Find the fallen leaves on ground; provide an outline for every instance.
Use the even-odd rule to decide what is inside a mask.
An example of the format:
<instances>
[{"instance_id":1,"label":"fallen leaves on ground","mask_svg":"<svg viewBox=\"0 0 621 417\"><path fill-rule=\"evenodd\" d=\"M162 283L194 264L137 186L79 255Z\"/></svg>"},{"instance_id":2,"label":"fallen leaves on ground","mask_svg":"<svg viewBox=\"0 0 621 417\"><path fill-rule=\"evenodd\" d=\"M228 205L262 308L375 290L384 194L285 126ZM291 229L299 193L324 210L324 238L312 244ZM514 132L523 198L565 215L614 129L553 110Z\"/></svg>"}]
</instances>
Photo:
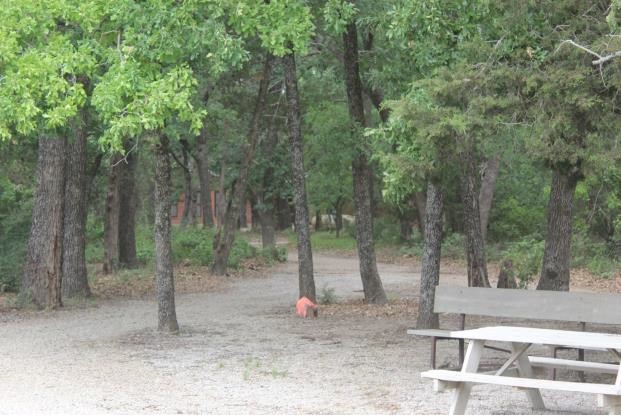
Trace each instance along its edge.
<instances>
[{"instance_id":1,"label":"fallen leaves on ground","mask_svg":"<svg viewBox=\"0 0 621 417\"><path fill-rule=\"evenodd\" d=\"M362 300L346 300L338 303L330 304L324 304L319 306L319 316L324 317L349 318L354 317L378 318L395 317L415 317L418 310L418 302L413 298L403 298L390 300L388 304L382 305L367 304Z\"/></svg>"}]
</instances>

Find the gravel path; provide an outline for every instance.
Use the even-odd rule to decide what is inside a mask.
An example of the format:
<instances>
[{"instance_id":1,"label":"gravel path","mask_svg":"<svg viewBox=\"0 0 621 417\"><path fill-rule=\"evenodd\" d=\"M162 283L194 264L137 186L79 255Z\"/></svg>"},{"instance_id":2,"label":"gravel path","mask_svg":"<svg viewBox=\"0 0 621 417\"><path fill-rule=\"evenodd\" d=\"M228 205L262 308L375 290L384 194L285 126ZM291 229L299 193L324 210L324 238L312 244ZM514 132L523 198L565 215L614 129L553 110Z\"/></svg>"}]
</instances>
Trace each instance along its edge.
<instances>
[{"instance_id":1,"label":"gravel path","mask_svg":"<svg viewBox=\"0 0 621 417\"><path fill-rule=\"evenodd\" d=\"M411 414L445 414L448 410L450 393L435 394L430 382L419 379L420 371L428 369L429 340L406 336L406 331L415 321L414 317L366 317L354 314L322 316L314 320L301 320L292 314L297 290L297 265L294 257L261 278L235 281L230 289L222 293L178 295L177 311L182 333L176 337L155 333L156 305L151 300L124 300L100 301L96 307L40 313L30 317L0 314L0 413L174 413L275 414L287 413L340 414L394 413ZM331 287L340 298L362 298L356 259L315 255L318 294L324 286ZM468 414L518 414L530 412L525 395L508 387L479 386L474 388ZM380 264L379 268L389 297L415 296L418 292L418 268L402 265ZM597 413L595 396L544 392L544 400L553 413ZM455 360L455 345L443 342L438 356ZM442 283L463 283L466 279L457 275L443 274ZM485 357L483 363L500 360L493 357Z\"/></svg>"}]
</instances>

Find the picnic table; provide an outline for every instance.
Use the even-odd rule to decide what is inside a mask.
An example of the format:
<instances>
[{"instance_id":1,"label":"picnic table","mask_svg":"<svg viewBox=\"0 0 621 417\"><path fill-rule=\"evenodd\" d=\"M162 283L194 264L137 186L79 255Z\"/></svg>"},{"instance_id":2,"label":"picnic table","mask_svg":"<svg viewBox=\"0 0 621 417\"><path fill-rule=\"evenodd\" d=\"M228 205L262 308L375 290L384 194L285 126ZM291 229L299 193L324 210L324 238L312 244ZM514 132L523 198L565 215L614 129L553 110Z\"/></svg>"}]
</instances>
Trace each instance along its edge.
<instances>
[{"instance_id":1,"label":"picnic table","mask_svg":"<svg viewBox=\"0 0 621 417\"><path fill-rule=\"evenodd\" d=\"M438 391L448 388L455 390L449 414L464 414L473 384L493 384L511 386L524 389L534 409L545 409L540 389L548 389L598 394L598 406L608 407L610 414L621 414L621 408L621 335L600 333L521 327L495 326L451 332L451 337L462 338L469 342L461 371L437 370L433 369L422 373L421 377L434 379L434 389ZM529 356L525 353L532 345L567 346L585 349L602 350L609 352L614 359L615 363L588 362L563 359ZM573 382L533 378L533 365L616 375L615 384L588 383L584 382ZM479 364L486 342L508 342L511 348L511 355L499 369L493 372L479 372Z\"/></svg>"}]
</instances>

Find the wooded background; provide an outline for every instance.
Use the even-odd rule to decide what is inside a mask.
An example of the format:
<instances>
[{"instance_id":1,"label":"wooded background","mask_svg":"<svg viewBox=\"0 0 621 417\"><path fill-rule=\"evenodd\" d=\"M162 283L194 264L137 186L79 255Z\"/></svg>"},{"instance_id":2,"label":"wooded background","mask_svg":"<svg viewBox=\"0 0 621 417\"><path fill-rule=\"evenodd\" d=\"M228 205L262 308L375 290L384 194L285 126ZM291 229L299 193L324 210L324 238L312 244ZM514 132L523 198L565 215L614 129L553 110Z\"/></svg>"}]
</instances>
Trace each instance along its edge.
<instances>
[{"instance_id":1,"label":"wooded background","mask_svg":"<svg viewBox=\"0 0 621 417\"><path fill-rule=\"evenodd\" d=\"M618 275L621 252L621 206L618 91L621 86L621 35L618 16L621 1L443 1L147 0L2 0L0 20L0 290L20 292L20 300L46 307L60 307L64 298L89 295L89 265L100 265L105 274L155 263L160 330L177 331L174 303L174 266L181 258L211 266L212 274L223 275L257 252L235 234L245 225L247 201L253 213L253 228L262 230L263 257L274 259L284 255L275 245L277 232L295 228L299 266L299 294L315 300L311 229L334 228L334 239L355 238L366 302L382 304L388 302L376 265L375 244L390 245L398 252L422 257L419 327L434 327L433 292L438 281L441 255L466 259L470 286L490 286L487 261L503 262L504 282L550 290L569 290L571 267L586 268L603 279ZM185 203L180 225L171 228L170 213L182 194Z\"/></svg>"}]
</instances>

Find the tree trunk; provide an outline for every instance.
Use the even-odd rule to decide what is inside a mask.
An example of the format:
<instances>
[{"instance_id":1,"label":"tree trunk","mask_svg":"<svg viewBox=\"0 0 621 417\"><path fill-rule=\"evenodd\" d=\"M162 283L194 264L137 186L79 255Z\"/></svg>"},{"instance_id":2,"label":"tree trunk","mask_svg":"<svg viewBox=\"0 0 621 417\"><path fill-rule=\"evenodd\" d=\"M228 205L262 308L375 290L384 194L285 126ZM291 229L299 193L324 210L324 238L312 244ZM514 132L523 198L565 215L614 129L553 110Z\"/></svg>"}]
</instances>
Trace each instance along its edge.
<instances>
[{"instance_id":1,"label":"tree trunk","mask_svg":"<svg viewBox=\"0 0 621 417\"><path fill-rule=\"evenodd\" d=\"M356 210L356 237L361 276L366 302L374 304L383 304L388 301L377 269L373 233L372 198L372 171L368 159L369 146L360 130L366 126L362 95L362 88L359 74L358 51L358 42L356 24L351 22L343 35L345 77L349 111L352 124L352 133L358 137L360 143L355 152L352 163L354 202Z\"/></svg>"},{"instance_id":2,"label":"tree trunk","mask_svg":"<svg viewBox=\"0 0 621 417\"><path fill-rule=\"evenodd\" d=\"M294 53L290 53L283 57L287 103L287 121L289 132L293 188L295 208L295 222L298 241L299 298L306 297L312 301L316 301L315 285L313 273L313 263L309 225L309 218L305 178L303 147L303 139L301 129L302 120L300 106L295 59Z\"/></svg>"},{"instance_id":3,"label":"tree trunk","mask_svg":"<svg viewBox=\"0 0 621 417\"><path fill-rule=\"evenodd\" d=\"M273 57L270 53L267 53L265 59L263 70L256 102L244 149L238 177L233 186L230 198L228 200L223 222L218 225L216 233L214 237L214 261L210 271L216 275L222 275L226 274L227 266L230 250L234 240L237 221L239 217L240 209L245 193L248 173L253 160L259 138L260 128L260 120L265 111L270 77L271 73Z\"/></svg>"},{"instance_id":4,"label":"tree trunk","mask_svg":"<svg viewBox=\"0 0 621 417\"><path fill-rule=\"evenodd\" d=\"M120 164L120 177L119 202L120 206L119 215L119 230L118 234L119 248L119 264L124 268L134 268L138 266L136 247L135 229L136 227L136 205L135 178L138 159L136 153L132 152L126 156L126 162Z\"/></svg>"},{"instance_id":5,"label":"tree trunk","mask_svg":"<svg viewBox=\"0 0 621 417\"><path fill-rule=\"evenodd\" d=\"M204 126L197 141L197 151L195 155L195 159L197 166L198 174L200 185L200 195L201 213L204 227L212 227L214 226L212 206L211 198L210 179L208 159L208 150L206 128Z\"/></svg>"},{"instance_id":6,"label":"tree trunk","mask_svg":"<svg viewBox=\"0 0 621 417\"><path fill-rule=\"evenodd\" d=\"M398 215L400 226L400 238L401 242L410 242L412 235L412 227L409 219L406 213L399 210Z\"/></svg>"},{"instance_id":7,"label":"tree trunk","mask_svg":"<svg viewBox=\"0 0 621 417\"><path fill-rule=\"evenodd\" d=\"M62 271L64 194L65 188L65 139L58 138L42 137L39 141L37 177L37 187L35 197L30 234L28 242L26 259L24 265L24 275L21 289L22 295L27 301L32 302L39 306L51 308L62 306L61 291Z\"/></svg>"},{"instance_id":8,"label":"tree trunk","mask_svg":"<svg viewBox=\"0 0 621 417\"><path fill-rule=\"evenodd\" d=\"M515 277L512 261L506 260L501 263L499 275L498 277L497 288L503 288L514 289L518 288Z\"/></svg>"},{"instance_id":9,"label":"tree trunk","mask_svg":"<svg viewBox=\"0 0 621 417\"><path fill-rule=\"evenodd\" d=\"M156 297L158 304L158 330L166 332L177 332L179 328L176 316L171 240L170 206L171 190L171 167L169 157L168 138L162 134L160 138L160 143L155 146L155 264Z\"/></svg>"},{"instance_id":10,"label":"tree trunk","mask_svg":"<svg viewBox=\"0 0 621 417\"><path fill-rule=\"evenodd\" d=\"M562 173L558 170L554 170L548 208L548 224L541 275L537 288L539 290L547 290L568 291L570 284L570 271L573 203L577 180L575 175Z\"/></svg>"},{"instance_id":11,"label":"tree trunk","mask_svg":"<svg viewBox=\"0 0 621 417\"><path fill-rule=\"evenodd\" d=\"M426 219L426 198L425 193L421 192L415 192L414 195L414 202L416 207L417 213L418 225L420 233L424 236L425 231L424 230Z\"/></svg>"},{"instance_id":12,"label":"tree trunk","mask_svg":"<svg viewBox=\"0 0 621 417\"><path fill-rule=\"evenodd\" d=\"M118 161L119 157L117 156L113 158L113 164L109 167L106 200L104 226L104 251L103 274L112 274L117 272L119 267L119 214L120 210L119 187L119 170L118 165L114 165Z\"/></svg>"},{"instance_id":13,"label":"tree trunk","mask_svg":"<svg viewBox=\"0 0 621 417\"><path fill-rule=\"evenodd\" d=\"M184 210L182 214L181 225L186 226L194 223L194 206L193 208L194 199L192 181L192 176L191 159L185 144L182 148L182 168L184 175L184 185L185 199Z\"/></svg>"},{"instance_id":14,"label":"tree trunk","mask_svg":"<svg viewBox=\"0 0 621 417\"><path fill-rule=\"evenodd\" d=\"M479 196L479 205L481 229L483 240L486 240L489 217L492 205L493 196L500 168L500 156L496 155L488 160L486 164L485 172L483 176Z\"/></svg>"},{"instance_id":15,"label":"tree trunk","mask_svg":"<svg viewBox=\"0 0 621 417\"><path fill-rule=\"evenodd\" d=\"M343 203L339 200L335 206L335 222L336 238L340 237L340 234L343 228Z\"/></svg>"},{"instance_id":16,"label":"tree trunk","mask_svg":"<svg viewBox=\"0 0 621 417\"><path fill-rule=\"evenodd\" d=\"M485 244L482 234L481 229L478 193L477 173L475 161L475 157L471 151L463 152L461 166L461 191L463 210L463 221L466 240L466 251L468 267L468 285L472 287L491 287L488 278L485 254Z\"/></svg>"},{"instance_id":17,"label":"tree trunk","mask_svg":"<svg viewBox=\"0 0 621 417\"><path fill-rule=\"evenodd\" d=\"M277 226L278 230L285 230L290 228L292 223L290 209L288 200L279 195L276 199L276 203L277 213L276 212L277 220Z\"/></svg>"},{"instance_id":18,"label":"tree trunk","mask_svg":"<svg viewBox=\"0 0 621 417\"><path fill-rule=\"evenodd\" d=\"M426 214L425 225L424 246L421 270L421 278L419 304L419 308L417 322L417 328L439 328L439 323L438 314L434 312L435 289L439 282L441 254L442 228L443 194L439 186L429 179L427 189Z\"/></svg>"},{"instance_id":19,"label":"tree trunk","mask_svg":"<svg viewBox=\"0 0 621 417\"><path fill-rule=\"evenodd\" d=\"M74 129L75 137L66 144L65 184L64 197L65 204L64 209L62 291L62 297L87 297L91 294L88 282L85 254L86 240L87 205L88 204L87 189L86 161L87 157L87 121L84 116L77 121Z\"/></svg>"},{"instance_id":20,"label":"tree trunk","mask_svg":"<svg viewBox=\"0 0 621 417\"><path fill-rule=\"evenodd\" d=\"M315 215L315 225L314 230L317 231L321 230L322 228L322 223L321 212L320 210L316 210Z\"/></svg>"},{"instance_id":21,"label":"tree trunk","mask_svg":"<svg viewBox=\"0 0 621 417\"><path fill-rule=\"evenodd\" d=\"M263 175L261 189L258 196L258 211L261 224L262 244L263 249L264 248L276 245L275 232L275 215L276 199L273 190L271 189L274 179L274 169L272 164L268 164ZM262 154L268 157L272 155L277 144L278 138L274 125L273 117L262 145Z\"/></svg>"}]
</instances>

